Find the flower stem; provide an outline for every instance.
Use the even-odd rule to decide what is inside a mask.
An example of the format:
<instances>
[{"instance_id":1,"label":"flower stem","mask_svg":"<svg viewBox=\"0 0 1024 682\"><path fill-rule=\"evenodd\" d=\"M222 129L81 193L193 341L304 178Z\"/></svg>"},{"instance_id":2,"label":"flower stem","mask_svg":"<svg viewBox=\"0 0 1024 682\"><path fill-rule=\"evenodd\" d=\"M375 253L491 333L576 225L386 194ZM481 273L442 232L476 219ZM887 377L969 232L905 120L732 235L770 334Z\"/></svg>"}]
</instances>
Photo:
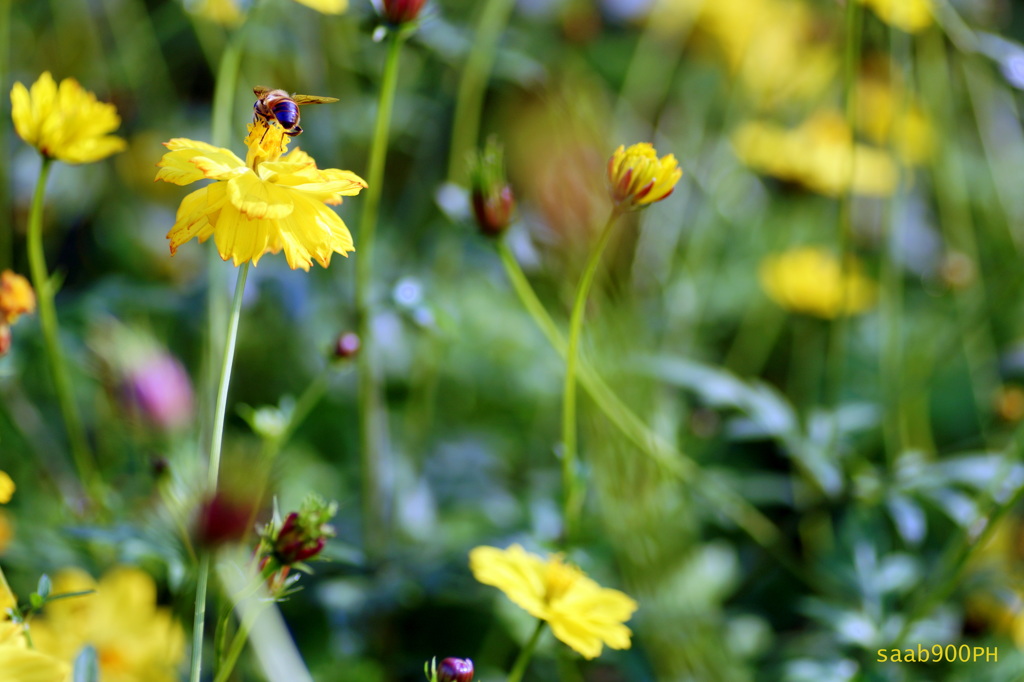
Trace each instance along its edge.
<instances>
[{"instance_id":1,"label":"flower stem","mask_svg":"<svg viewBox=\"0 0 1024 682\"><path fill-rule=\"evenodd\" d=\"M461 183L464 179L467 157L470 150L477 142L484 96L484 89L495 60L497 45L514 7L514 0L487 0L483 7L474 33L475 38L462 73L457 96L449 157L448 178L450 182Z\"/></svg>"},{"instance_id":2,"label":"flower stem","mask_svg":"<svg viewBox=\"0 0 1024 682\"><path fill-rule=\"evenodd\" d=\"M218 388L209 458L208 487L211 493L215 492L218 480L227 398L245 284L250 263L247 261L239 267L221 365L221 374ZM199 682L201 670L207 594L210 569L210 556L208 552L204 552L200 560L195 607L190 682Z\"/></svg>"},{"instance_id":3,"label":"flower stem","mask_svg":"<svg viewBox=\"0 0 1024 682\"><path fill-rule=\"evenodd\" d=\"M532 657L538 641L543 630L545 623L543 620L538 620L538 623L530 639L525 646L516 660L506 682L520 682Z\"/></svg>"},{"instance_id":4,"label":"flower stem","mask_svg":"<svg viewBox=\"0 0 1024 682\"><path fill-rule=\"evenodd\" d=\"M371 289L375 233L377 224L387 150L390 124L397 86L400 48L408 34L402 29L390 31L388 50L384 68L374 134L371 146L367 181L368 187L363 197L356 266L356 304L357 330L363 350L359 355L358 372L361 453L362 499L364 544L368 557L378 556L382 546L385 514L381 480L383 467L385 423L378 374L372 337L372 314Z\"/></svg>"},{"instance_id":5,"label":"flower stem","mask_svg":"<svg viewBox=\"0 0 1024 682\"><path fill-rule=\"evenodd\" d=\"M566 353L566 367L563 396L562 426L565 533L567 539L571 539L575 532L585 492L577 471L576 398L576 382L579 346L586 304L598 264L609 241L615 222L620 212L614 209L590 254L576 292L570 320L569 338Z\"/></svg>"},{"instance_id":6,"label":"flower stem","mask_svg":"<svg viewBox=\"0 0 1024 682\"><path fill-rule=\"evenodd\" d=\"M241 619L239 627L234 636L230 646L219 668L215 677L214 682L227 682L235 666L240 655L244 649L248 636L252 619Z\"/></svg>"},{"instance_id":7,"label":"flower stem","mask_svg":"<svg viewBox=\"0 0 1024 682\"><path fill-rule=\"evenodd\" d=\"M810 586L816 583L788 548L782 542L785 536L773 522L722 481L703 472L697 463L652 431L615 393L584 360L579 366L579 381L602 414L638 449L679 480L688 483L714 504L716 511L732 521L793 574ZM567 345L564 337L540 301L513 255L504 241L499 241L498 251L508 276L521 302L556 352L564 358L567 354Z\"/></svg>"},{"instance_id":8,"label":"flower stem","mask_svg":"<svg viewBox=\"0 0 1024 682\"><path fill-rule=\"evenodd\" d=\"M40 323L48 362L52 374L56 394L68 434L71 453L78 475L84 487L95 503L102 503L102 485L75 402L71 383L60 347L58 323L55 308L53 287L49 279L44 253L42 234L43 207L46 183L53 160L44 156L35 189L29 217L27 244L30 273L37 297Z\"/></svg>"}]
</instances>

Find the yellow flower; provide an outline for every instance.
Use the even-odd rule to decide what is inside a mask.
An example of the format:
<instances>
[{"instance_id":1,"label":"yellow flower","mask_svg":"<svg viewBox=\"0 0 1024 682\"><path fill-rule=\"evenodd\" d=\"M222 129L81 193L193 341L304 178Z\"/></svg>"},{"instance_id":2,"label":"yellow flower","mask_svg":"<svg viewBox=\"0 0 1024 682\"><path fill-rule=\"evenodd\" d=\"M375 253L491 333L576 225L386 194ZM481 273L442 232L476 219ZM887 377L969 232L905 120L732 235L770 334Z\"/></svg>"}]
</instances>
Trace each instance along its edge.
<instances>
[{"instance_id":1,"label":"yellow flower","mask_svg":"<svg viewBox=\"0 0 1024 682\"><path fill-rule=\"evenodd\" d=\"M859 313L871 307L876 300L876 285L862 274L857 263L852 261L843 273L838 259L823 249L812 247L801 247L764 259L759 270L761 283L768 296L780 306L794 312L803 313L826 319Z\"/></svg>"},{"instance_id":2,"label":"yellow flower","mask_svg":"<svg viewBox=\"0 0 1024 682\"><path fill-rule=\"evenodd\" d=\"M5 504L9 502L15 491L16 487L10 476L4 471L0 469L0 504Z\"/></svg>"},{"instance_id":3,"label":"yellow flower","mask_svg":"<svg viewBox=\"0 0 1024 682\"><path fill-rule=\"evenodd\" d=\"M20 315L34 311L36 303L35 295L31 285L27 279L9 270L4 270L0 276L0 319L9 324L15 323Z\"/></svg>"},{"instance_id":4,"label":"yellow flower","mask_svg":"<svg viewBox=\"0 0 1024 682\"><path fill-rule=\"evenodd\" d=\"M223 260L232 259L236 266L250 260L256 265L263 254L284 252L290 268L308 270L313 259L327 268L333 253L345 255L354 250L351 234L339 216L326 205L340 205L343 196L354 196L367 186L364 180L352 172L334 169L318 169L312 157L298 149L282 156L289 139L276 123L270 126L262 123L249 125L249 135L245 141L249 151L245 163L229 150L178 137L164 144L169 150L158 164L157 179L183 186L204 178L218 181L186 196L177 211L177 221L168 234L172 256L178 247L196 237L202 242L212 236Z\"/></svg>"},{"instance_id":5,"label":"yellow flower","mask_svg":"<svg viewBox=\"0 0 1024 682\"><path fill-rule=\"evenodd\" d=\"M612 199L617 208L633 210L643 207L666 198L673 192L675 185L683 174L673 154L658 159L656 151L650 143L638 143L626 148L621 144L608 161L608 176Z\"/></svg>"},{"instance_id":6,"label":"yellow flower","mask_svg":"<svg viewBox=\"0 0 1024 682\"><path fill-rule=\"evenodd\" d=\"M97 653L101 679L105 682L176 682L180 679L178 669L184 655L185 643L183 630L168 609L156 607L156 585L147 573L131 567L120 567L110 571L97 583L86 573L78 569L63 570L53 577L53 594L95 589L93 594L55 601L47 604L42 616L33 620L32 635L37 650L72 662L84 645L92 645Z\"/></svg>"},{"instance_id":7,"label":"yellow flower","mask_svg":"<svg viewBox=\"0 0 1024 682\"><path fill-rule=\"evenodd\" d=\"M918 101L893 83L875 77L865 77L858 81L856 93L857 125L870 140L879 145L891 144L903 161L909 164L920 164L929 160L933 154L935 146L933 130L928 116Z\"/></svg>"},{"instance_id":8,"label":"yellow flower","mask_svg":"<svg viewBox=\"0 0 1024 682\"><path fill-rule=\"evenodd\" d=\"M38 651L28 649L24 631L24 625L12 622L6 615L8 610L16 605L16 600L6 581L4 574L0 569L0 682L67 682L70 678L71 667L64 662Z\"/></svg>"},{"instance_id":9,"label":"yellow flower","mask_svg":"<svg viewBox=\"0 0 1024 682\"><path fill-rule=\"evenodd\" d=\"M927 28L932 22L932 0L860 0L861 4L868 6L884 21L906 32L915 33Z\"/></svg>"},{"instance_id":10,"label":"yellow flower","mask_svg":"<svg viewBox=\"0 0 1024 682\"><path fill-rule=\"evenodd\" d=\"M11 90L12 115L17 133L24 141L37 148L43 155L71 164L95 162L124 149L125 140L109 134L120 125L120 119L113 104L98 102L94 94L83 89L75 79L67 78L57 85L49 72L44 72L29 90L20 82L16 82Z\"/></svg>"},{"instance_id":11,"label":"yellow flower","mask_svg":"<svg viewBox=\"0 0 1024 682\"><path fill-rule=\"evenodd\" d=\"M758 121L745 123L732 135L732 142L737 155L743 163L755 170L787 181L799 183L822 194L836 196L849 187L855 193L876 196L890 195L898 185L899 176L896 165L889 154L879 149L861 144L852 144L852 133L843 116L836 111L826 110L815 114L796 129L788 129L773 123Z\"/></svg>"},{"instance_id":12,"label":"yellow flower","mask_svg":"<svg viewBox=\"0 0 1024 682\"><path fill-rule=\"evenodd\" d=\"M339 14L345 11L348 5L348 0L294 0L313 9L325 14Z\"/></svg>"},{"instance_id":13,"label":"yellow flower","mask_svg":"<svg viewBox=\"0 0 1024 682\"><path fill-rule=\"evenodd\" d=\"M593 659L600 655L605 644L614 649L628 649L631 645L631 630L624 624L639 606L633 599L619 591L602 587L577 567L565 563L559 554L546 559L526 551L519 545L513 545L506 550L490 547L477 547L470 552L470 567L476 579L481 583L497 587L512 601L533 616L549 623L555 636L587 659Z\"/></svg>"}]
</instances>

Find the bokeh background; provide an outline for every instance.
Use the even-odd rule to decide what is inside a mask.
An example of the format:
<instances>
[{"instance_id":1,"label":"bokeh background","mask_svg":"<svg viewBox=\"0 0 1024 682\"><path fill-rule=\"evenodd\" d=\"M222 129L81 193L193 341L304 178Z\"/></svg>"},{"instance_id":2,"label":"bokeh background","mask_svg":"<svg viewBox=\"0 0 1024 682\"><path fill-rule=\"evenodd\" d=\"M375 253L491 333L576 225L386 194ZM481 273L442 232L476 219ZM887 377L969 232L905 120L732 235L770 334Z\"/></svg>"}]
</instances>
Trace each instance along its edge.
<instances>
[{"instance_id":1,"label":"bokeh background","mask_svg":"<svg viewBox=\"0 0 1024 682\"><path fill-rule=\"evenodd\" d=\"M469 574L466 552L481 543L556 551L562 536L560 422L564 364L518 299L491 239L480 235L468 209L466 155L490 134L503 142L518 213L504 239L558 326L564 329L586 255L609 210L605 164L617 146L645 140L678 158L685 174L671 198L621 220L588 304L584 352L618 400L595 401L581 389L581 460L588 489L581 536L568 555L597 579L638 599L633 648L584 663L545 638L527 677L536 680L1013 680L1024 676L1024 544L1016 501L1024 485L1019 428L1024 417L1024 183L1022 11L1010 0L873 0L853 5L821 0L431 0L403 52L375 257L373 354L382 362L388 433L382 492L388 512L381 556L364 553L355 364L333 357L338 336L353 330L354 259L359 258L358 196L339 208L356 238L356 254L305 274L268 255L250 274L229 403L224 486L266 485L282 509L294 509L309 491L338 501L337 538L281 611L316 680L416 680L430 656L472 656L480 681L501 680L533 627L529 617ZM59 274L58 314L76 393L101 471L116 492L102 516L83 505L34 316L18 322L11 351L0 360L0 464L19 484L2 515L0 562L17 593L30 593L39 575L75 565L97 577L115 565L140 566L157 580L159 602L190 624L195 572L187 541L202 493L201 438L213 402L205 391L208 290L230 297L234 267L210 257L213 244L188 243L172 259L165 238L185 189L153 181L163 142L177 136L209 141L219 64L233 40L242 46L228 145L240 153L256 84L341 99L339 103L303 108L301 145L325 166L365 173L386 46L373 38L379 19L369 0L352 0L346 13L330 17L288 0L64 0L0 0L0 84L31 83L44 71L74 79L118 107L128 151L92 166L55 165L47 195L45 233L49 268ZM40 157L14 134L5 94L0 140L0 266L27 274L25 226ZM998 648L998 662L879 664L876 650L949 643ZM480 73L480 108L454 124L471 51L481 41L494 66ZM318 401L270 461L267 437L312 384ZM247 651L234 679L264 679ZM622 428L624 405L639 419L640 432Z\"/></svg>"}]
</instances>

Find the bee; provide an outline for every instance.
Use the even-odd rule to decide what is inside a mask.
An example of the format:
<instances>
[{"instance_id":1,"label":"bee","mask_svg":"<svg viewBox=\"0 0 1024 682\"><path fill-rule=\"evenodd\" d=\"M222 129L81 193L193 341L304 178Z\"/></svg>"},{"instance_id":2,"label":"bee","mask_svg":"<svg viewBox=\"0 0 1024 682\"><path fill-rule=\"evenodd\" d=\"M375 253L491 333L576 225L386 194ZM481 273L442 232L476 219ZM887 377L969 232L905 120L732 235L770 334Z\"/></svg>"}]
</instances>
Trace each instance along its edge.
<instances>
[{"instance_id":1,"label":"bee","mask_svg":"<svg viewBox=\"0 0 1024 682\"><path fill-rule=\"evenodd\" d=\"M299 125L300 118L299 105L337 102L338 98L303 95L299 94L289 95L286 91L279 89L272 89L262 86L255 86L252 91L258 98L254 105L254 123L260 120L268 122L275 120L281 125L287 135L293 137L298 135L303 131Z\"/></svg>"}]
</instances>

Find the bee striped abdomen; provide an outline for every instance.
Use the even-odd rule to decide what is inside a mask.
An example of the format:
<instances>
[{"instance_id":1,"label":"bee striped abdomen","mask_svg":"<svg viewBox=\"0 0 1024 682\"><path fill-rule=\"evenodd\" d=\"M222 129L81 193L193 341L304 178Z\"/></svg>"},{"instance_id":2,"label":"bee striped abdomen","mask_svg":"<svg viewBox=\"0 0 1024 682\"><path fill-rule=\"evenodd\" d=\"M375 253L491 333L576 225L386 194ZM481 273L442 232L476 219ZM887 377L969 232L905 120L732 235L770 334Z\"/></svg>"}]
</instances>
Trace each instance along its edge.
<instances>
[{"instance_id":1,"label":"bee striped abdomen","mask_svg":"<svg viewBox=\"0 0 1024 682\"><path fill-rule=\"evenodd\" d=\"M286 130L290 130L297 124L299 117L299 110L297 105L289 99L283 99L274 103L272 107L273 115Z\"/></svg>"}]
</instances>

